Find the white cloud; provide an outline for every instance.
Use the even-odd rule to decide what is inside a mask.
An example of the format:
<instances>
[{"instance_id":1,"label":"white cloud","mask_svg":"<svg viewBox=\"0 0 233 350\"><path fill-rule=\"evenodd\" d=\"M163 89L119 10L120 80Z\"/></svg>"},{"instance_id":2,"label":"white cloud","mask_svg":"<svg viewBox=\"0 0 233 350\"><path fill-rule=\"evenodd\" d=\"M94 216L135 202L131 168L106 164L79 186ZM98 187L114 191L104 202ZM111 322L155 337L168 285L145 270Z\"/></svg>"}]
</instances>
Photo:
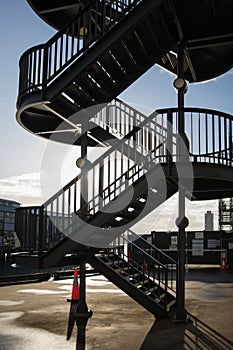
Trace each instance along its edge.
<instances>
[{"instance_id":1,"label":"white cloud","mask_svg":"<svg viewBox=\"0 0 233 350\"><path fill-rule=\"evenodd\" d=\"M0 197L5 199L14 200L24 205L40 205L42 201L41 197L40 182L40 173L29 173L27 174L23 174L19 176L14 176L0 180Z\"/></svg>"},{"instance_id":2,"label":"white cloud","mask_svg":"<svg viewBox=\"0 0 233 350\"><path fill-rule=\"evenodd\" d=\"M143 220L134 227L135 232L142 233L149 233L153 230L158 231L176 231L177 229L175 222L178 215L178 195L176 194L165 202ZM187 230L204 230L204 220L206 211L209 210L214 214L214 229L218 231L218 200L204 201L192 201L186 200L186 215L189 220L189 225Z\"/></svg>"}]
</instances>

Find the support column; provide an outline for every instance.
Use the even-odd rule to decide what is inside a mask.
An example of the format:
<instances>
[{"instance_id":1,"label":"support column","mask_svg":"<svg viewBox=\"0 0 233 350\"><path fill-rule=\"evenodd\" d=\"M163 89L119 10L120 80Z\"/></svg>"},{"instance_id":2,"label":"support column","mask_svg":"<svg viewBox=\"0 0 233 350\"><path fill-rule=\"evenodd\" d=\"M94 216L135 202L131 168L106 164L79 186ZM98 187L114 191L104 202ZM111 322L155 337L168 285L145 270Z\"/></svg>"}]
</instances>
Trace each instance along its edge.
<instances>
[{"instance_id":1,"label":"support column","mask_svg":"<svg viewBox=\"0 0 233 350\"><path fill-rule=\"evenodd\" d=\"M77 335L76 350L85 350L86 338L86 327L88 320L92 315L92 311L88 309L86 302L86 284L85 267L85 263L81 263L80 266L80 298L77 309L76 314L77 315L76 322L78 329Z\"/></svg>"},{"instance_id":2,"label":"support column","mask_svg":"<svg viewBox=\"0 0 233 350\"><path fill-rule=\"evenodd\" d=\"M177 308L176 321L186 321L187 317L187 313L185 309L185 257L186 235L185 229L188 225L188 220L185 216L185 197L186 191L181 182L178 183L179 188L178 199L179 203L178 208L178 217L176 223L178 227L178 258L177 281L177 285L176 289L177 297ZM184 79L184 52L181 43L178 47L178 53L177 60L178 64L177 71L177 80L181 79L181 83L184 82L183 88L178 88L178 116L179 120L178 125L179 138L178 153L179 154L178 159L179 163L185 162L187 152L186 147L188 146L186 143L185 129L184 106L184 95L186 91L186 83Z\"/></svg>"},{"instance_id":3,"label":"support column","mask_svg":"<svg viewBox=\"0 0 233 350\"><path fill-rule=\"evenodd\" d=\"M76 323L78 331L77 330L77 335L76 350L85 350L86 340L86 326L89 318L92 317L93 312L88 309L86 302L86 282L85 265L85 261L80 264L79 276L80 278L80 288L78 287L78 283L77 279L78 277L78 273L74 275L76 279L74 282L71 299L66 300L71 303L68 323L67 336L68 341L71 337L73 328L75 323ZM73 288L79 288L79 290L75 289Z\"/></svg>"},{"instance_id":4,"label":"support column","mask_svg":"<svg viewBox=\"0 0 233 350\"><path fill-rule=\"evenodd\" d=\"M80 197L81 195L80 202L81 216L84 221L86 220L87 210L88 209L86 205L87 205L88 201L88 180L87 175L85 169L83 169L83 175L81 179L81 186ZM88 140L86 126L84 122L83 123L83 129L81 139L81 159L85 160L84 161L84 165L87 161L87 148Z\"/></svg>"}]
</instances>

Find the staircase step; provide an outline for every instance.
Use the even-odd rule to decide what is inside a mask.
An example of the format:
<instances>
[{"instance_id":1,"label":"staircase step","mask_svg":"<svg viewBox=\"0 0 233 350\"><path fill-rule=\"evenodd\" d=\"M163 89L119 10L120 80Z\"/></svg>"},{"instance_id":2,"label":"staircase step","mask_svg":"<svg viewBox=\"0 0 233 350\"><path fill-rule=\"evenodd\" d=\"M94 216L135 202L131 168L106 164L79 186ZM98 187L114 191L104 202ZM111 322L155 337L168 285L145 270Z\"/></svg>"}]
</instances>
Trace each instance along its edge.
<instances>
[{"instance_id":1,"label":"staircase step","mask_svg":"<svg viewBox=\"0 0 233 350\"><path fill-rule=\"evenodd\" d=\"M109 74L107 74L106 70L104 70L102 65L97 61L96 63L92 65L89 69L89 72L94 79L99 83L101 89L103 89L106 91L107 91L113 87L111 86L115 83L114 81Z\"/></svg>"},{"instance_id":2,"label":"staircase step","mask_svg":"<svg viewBox=\"0 0 233 350\"><path fill-rule=\"evenodd\" d=\"M59 114L63 117L68 118L73 114L80 110L80 108L78 104L74 103L69 100L64 96L61 94L62 95L58 95L52 99L50 104L47 106Z\"/></svg>"},{"instance_id":3,"label":"staircase step","mask_svg":"<svg viewBox=\"0 0 233 350\"><path fill-rule=\"evenodd\" d=\"M155 300L156 303L161 303L163 300L165 296L165 293L161 294L158 296L157 297Z\"/></svg>"},{"instance_id":4,"label":"staircase step","mask_svg":"<svg viewBox=\"0 0 233 350\"><path fill-rule=\"evenodd\" d=\"M85 92L87 91L85 91L74 82L73 83L67 86L64 90L65 93L78 104L81 105L83 106L81 107L87 107L92 105L95 101L93 101L92 97Z\"/></svg>"},{"instance_id":5,"label":"staircase step","mask_svg":"<svg viewBox=\"0 0 233 350\"><path fill-rule=\"evenodd\" d=\"M139 37L141 42L143 43L144 49L146 52L148 56L154 55L156 53L154 52L159 52L159 47L158 40L156 36L152 26L150 22L150 17L148 17L143 24L138 26L137 33L138 37Z\"/></svg>"},{"instance_id":6,"label":"staircase step","mask_svg":"<svg viewBox=\"0 0 233 350\"><path fill-rule=\"evenodd\" d=\"M145 62L148 58L147 52L146 52L144 47L141 41L136 32L134 32L129 36L127 36L124 40L124 44L127 48L131 56L132 56L138 67L140 67L142 63L145 64Z\"/></svg>"},{"instance_id":7,"label":"staircase step","mask_svg":"<svg viewBox=\"0 0 233 350\"><path fill-rule=\"evenodd\" d=\"M176 300L175 299L173 300L167 304L167 311L168 311L176 304Z\"/></svg>"},{"instance_id":8,"label":"staircase step","mask_svg":"<svg viewBox=\"0 0 233 350\"><path fill-rule=\"evenodd\" d=\"M151 294L155 292L158 288L157 286L156 288L156 284L154 287L148 288L147 292L145 293L150 296Z\"/></svg>"},{"instance_id":9,"label":"staircase step","mask_svg":"<svg viewBox=\"0 0 233 350\"><path fill-rule=\"evenodd\" d=\"M126 74L124 70L120 64L113 55L111 51L112 50L110 50L100 55L102 56L98 58L98 61L101 65L107 72L112 78L116 84L122 84L122 81L124 81L126 77Z\"/></svg>"},{"instance_id":10,"label":"staircase step","mask_svg":"<svg viewBox=\"0 0 233 350\"><path fill-rule=\"evenodd\" d=\"M138 69L137 63L132 55L131 55L124 42L121 41L121 42L117 44L117 46L112 47L111 50L112 54L123 69L125 72L127 76L133 76Z\"/></svg>"},{"instance_id":11,"label":"staircase step","mask_svg":"<svg viewBox=\"0 0 233 350\"><path fill-rule=\"evenodd\" d=\"M110 93L109 93L102 88L100 90L100 87L98 83L92 79L88 72L86 71L79 75L79 76L75 81L77 85L81 87L85 92L91 96L91 98L95 100L96 102L97 103L107 102L111 100L111 96Z\"/></svg>"}]
</instances>

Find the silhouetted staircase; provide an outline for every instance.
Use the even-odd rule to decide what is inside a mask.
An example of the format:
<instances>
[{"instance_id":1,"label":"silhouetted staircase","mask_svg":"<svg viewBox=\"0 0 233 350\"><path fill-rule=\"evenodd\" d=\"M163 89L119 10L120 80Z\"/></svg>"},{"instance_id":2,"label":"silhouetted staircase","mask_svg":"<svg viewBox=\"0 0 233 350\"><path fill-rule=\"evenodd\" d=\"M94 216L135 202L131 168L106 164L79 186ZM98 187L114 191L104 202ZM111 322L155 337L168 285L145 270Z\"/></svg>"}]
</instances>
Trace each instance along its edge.
<instances>
[{"instance_id":1,"label":"silhouetted staircase","mask_svg":"<svg viewBox=\"0 0 233 350\"><path fill-rule=\"evenodd\" d=\"M53 135L53 139L68 143L73 143L72 132L77 131L72 123L72 117L68 123L63 123L61 128L67 132L53 134L53 131L65 120L81 109L111 101L152 66L171 45L174 41L176 32L172 21L168 31L166 17L171 15L166 8L164 14L155 11L160 1L127 1L120 14L113 12L114 16L109 24L104 23L100 34L97 28L94 32L90 30L91 23L86 26L88 33L83 39L75 35L84 26L80 18L76 18L59 32L45 44L32 48L23 55L20 60L21 83L19 92L18 105L23 106L29 102L27 97L33 98L34 102L32 106L19 112L17 117L25 127L35 133L48 138ZM81 18L89 18L94 10L98 12L99 1L91 1L91 5L83 8ZM89 145L94 145L91 139ZM114 1L111 6L115 8Z\"/></svg>"},{"instance_id":2,"label":"silhouetted staircase","mask_svg":"<svg viewBox=\"0 0 233 350\"><path fill-rule=\"evenodd\" d=\"M179 110L172 108L156 111L148 117L115 98L156 63L174 73L177 69L177 44L183 43L185 55L184 77L191 82L208 79L221 74L232 66L232 22L229 17L232 1L224 0L226 7L206 0L200 7L195 1L188 2L169 0L116 0L112 1L90 0L77 1L71 0L54 1L28 0L35 12L45 21L59 30L47 43L35 46L25 52L20 59L20 71L17 119L24 128L41 137L74 145L81 145L85 132L88 146L110 146L101 157L85 167L79 175L40 207L19 209L19 219L24 230L22 234L24 249L32 254L36 253L42 267L64 263L72 259L87 260L113 282L158 317L165 317L175 302L175 290L171 284L175 261L165 261L169 258L154 247L150 246L151 253L142 251L140 247L125 236L130 228L177 191L180 180L192 199L210 199L223 197L232 193L232 116L222 112L193 108L184 109L186 143L189 143L189 151L180 169L179 149L181 141L178 135L179 125ZM132 247L153 265L153 271L148 270L124 250L124 245ZM80 197L81 182L88 180L89 185L84 202ZM116 248L113 243L120 239L122 243Z\"/></svg>"},{"instance_id":3,"label":"silhouetted staircase","mask_svg":"<svg viewBox=\"0 0 233 350\"><path fill-rule=\"evenodd\" d=\"M67 254L73 251L77 246L77 242L83 245L100 248L111 245L113 240L139 221L177 191L177 176L174 163L169 166L167 162L169 154L166 148L167 142L167 132L164 126L157 122L157 113L153 113L147 119L140 115L141 122L136 127L132 124L131 129L126 135L116 141L113 146L91 164L87 164L86 168L74 179L42 206L43 226L49 228L46 233L44 229L41 230L41 242L43 250L47 243L49 249L41 258L41 263L46 266L54 265ZM90 190L85 201L85 205L81 204L80 193L82 178L86 178ZM177 147L175 139L176 135L171 132L170 136L174 138L173 147ZM58 237L64 237L59 233L62 232L66 237L58 242ZM146 144L145 139L150 140Z\"/></svg>"},{"instance_id":4,"label":"silhouetted staircase","mask_svg":"<svg viewBox=\"0 0 233 350\"><path fill-rule=\"evenodd\" d=\"M175 293L176 277L176 262L168 256L142 238L137 237L133 232L129 231L128 237L121 237L119 241L122 245L119 243L117 247L103 251L98 254L94 255L89 259L89 263L112 282L135 300L158 318L164 318L170 310L176 303ZM138 245L137 242L143 243L143 248ZM133 235L136 240L132 242Z\"/></svg>"}]
</instances>

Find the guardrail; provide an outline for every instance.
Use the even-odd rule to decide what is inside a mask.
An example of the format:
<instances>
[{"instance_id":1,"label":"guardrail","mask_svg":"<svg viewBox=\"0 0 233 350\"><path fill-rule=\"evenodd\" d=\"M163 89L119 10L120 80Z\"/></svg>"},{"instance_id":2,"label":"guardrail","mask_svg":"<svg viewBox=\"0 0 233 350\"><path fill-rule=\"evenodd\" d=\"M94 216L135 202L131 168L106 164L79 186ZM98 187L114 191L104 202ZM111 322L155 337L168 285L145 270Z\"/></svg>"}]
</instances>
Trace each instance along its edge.
<instances>
[{"instance_id":1,"label":"guardrail","mask_svg":"<svg viewBox=\"0 0 233 350\"><path fill-rule=\"evenodd\" d=\"M63 233L72 226L76 215L80 214L83 220L87 220L94 215L147 172L150 167L160 163L179 162L179 136L178 131L179 117L177 108L159 109L146 118L142 117L136 128L130 127L129 132L116 142L114 147L108 150L99 158L91 164L80 174L54 195L39 208L25 208L25 217L22 223L30 236L25 237L28 246L41 252L46 251L54 246L64 237ZM228 114L213 110L197 108L184 108L185 134L185 141L189 151L187 161L191 163L208 163L233 167L232 153L232 129L233 117ZM88 180L89 186L85 196L85 205L81 205L81 182L83 178ZM146 136L147 142L143 139L146 134L151 136Z\"/></svg>"},{"instance_id":2,"label":"guardrail","mask_svg":"<svg viewBox=\"0 0 233 350\"><path fill-rule=\"evenodd\" d=\"M93 0L86 7L85 5L78 16L65 26L62 30L57 33L46 43L32 47L23 54L20 59L19 66L20 73L19 80L19 91L18 100L25 94L31 93L40 90L45 91L48 85L66 69L70 65L75 61L98 40L110 30L115 24L119 22L134 8L143 0L125 0L103 1Z\"/></svg>"},{"instance_id":3,"label":"guardrail","mask_svg":"<svg viewBox=\"0 0 233 350\"><path fill-rule=\"evenodd\" d=\"M233 116L226 113L210 109L189 107L181 110L184 112L185 134L187 143L189 147L190 161L195 162L202 162L228 166L233 167L233 161L232 155L233 147ZM178 133L179 115L179 108L168 108L166 109L161 109L157 110L158 114L169 120L174 133ZM175 155L173 151L173 161Z\"/></svg>"}]
</instances>

